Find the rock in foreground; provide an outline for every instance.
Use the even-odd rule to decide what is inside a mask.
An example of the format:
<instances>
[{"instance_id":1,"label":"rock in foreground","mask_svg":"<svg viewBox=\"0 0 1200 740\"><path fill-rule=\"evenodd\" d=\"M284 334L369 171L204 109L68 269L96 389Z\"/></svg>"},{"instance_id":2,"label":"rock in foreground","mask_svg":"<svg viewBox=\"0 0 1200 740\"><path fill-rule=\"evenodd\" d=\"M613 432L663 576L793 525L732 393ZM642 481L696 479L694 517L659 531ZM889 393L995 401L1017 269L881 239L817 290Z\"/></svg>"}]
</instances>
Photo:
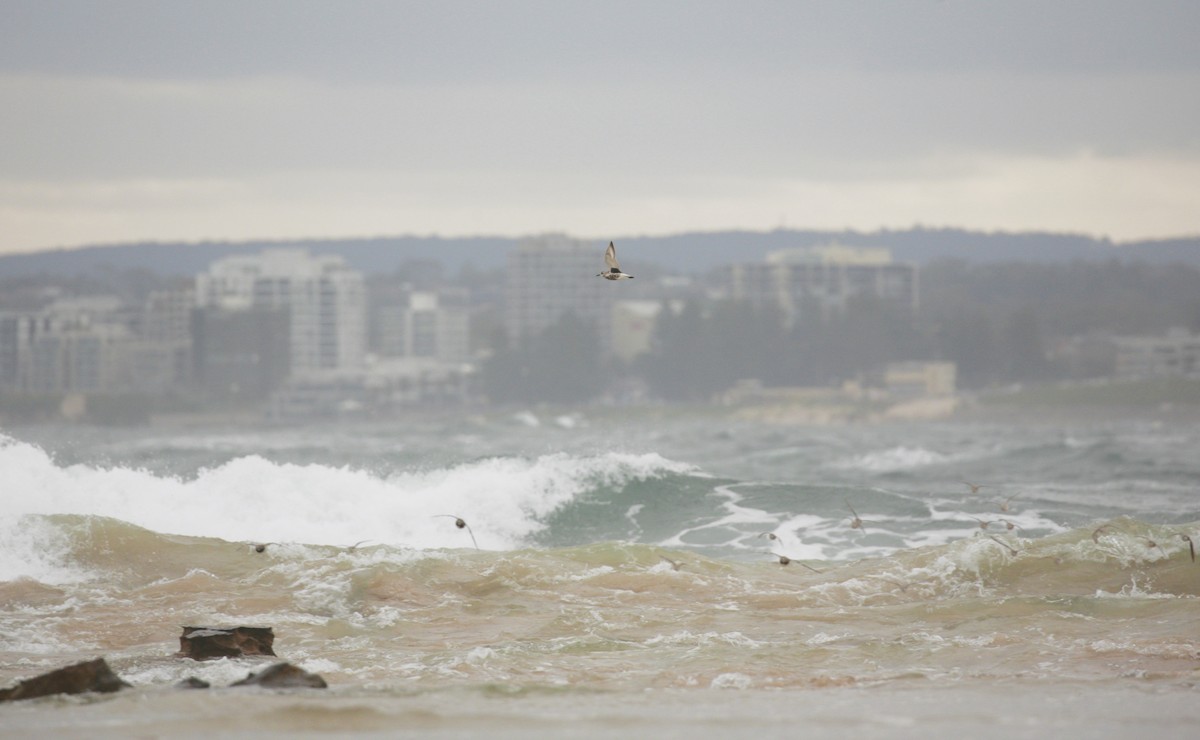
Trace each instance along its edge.
<instances>
[{"instance_id":1,"label":"rock in foreground","mask_svg":"<svg viewBox=\"0 0 1200 740\"><path fill-rule=\"evenodd\" d=\"M176 688L181 689L205 689L210 688L210 683L194 676L192 676L182 680L175 685Z\"/></svg>"},{"instance_id":2,"label":"rock in foreground","mask_svg":"<svg viewBox=\"0 0 1200 740\"><path fill-rule=\"evenodd\" d=\"M256 674L252 673L242 680L235 682L230 686L260 686L270 688L327 688L327 684L321 676L307 672L287 662L283 662L271 666Z\"/></svg>"},{"instance_id":3,"label":"rock in foreground","mask_svg":"<svg viewBox=\"0 0 1200 740\"><path fill-rule=\"evenodd\" d=\"M90 692L111 693L130 686L112 671L103 657L94 660L67 666L36 677L19 682L14 688L0 689L0 701L13 701L58 694L78 694Z\"/></svg>"},{"instance_id":4,"label":"rock in foreground","mask_svg":"<svg viewBox=\"0 0 1200 740\"><path fill-rule=\"evenodd\" d=\"M227 657L256 656L275 656L273 649L274 634L271 627L248 627L242 626L230 628L195 627L185 626L181 635L179 655L197 660L206 660Z\"/></svg>"}]
</instances>

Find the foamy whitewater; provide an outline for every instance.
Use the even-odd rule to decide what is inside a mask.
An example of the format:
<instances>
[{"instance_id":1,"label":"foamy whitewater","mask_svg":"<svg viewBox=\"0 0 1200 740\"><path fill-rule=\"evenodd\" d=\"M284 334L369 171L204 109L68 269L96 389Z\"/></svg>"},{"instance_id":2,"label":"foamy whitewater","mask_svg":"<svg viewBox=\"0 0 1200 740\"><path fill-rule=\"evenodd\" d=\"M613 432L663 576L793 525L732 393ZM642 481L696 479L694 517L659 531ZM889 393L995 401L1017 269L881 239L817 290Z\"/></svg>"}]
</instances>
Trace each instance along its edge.
<instances>
[{"instance_id":1,"label":"foamy whitewater","mask_svg":"<svg viewBox=\"0 0 1200 740\"><path fill-rule=\"evenodd\" d=\"M597 416L523 414L370 426L212 430L25 428L0 430L0 686L100 655L134 688L119 693L0 704L0 736L234 736L350 734L428 736L915 737L961 731L984 737L1049 737L1077 731L1092 737L1184 736L1200 719L1200 564L1193 562L1186 537L1200 539L1200 426L1116 420L1071 426L956 423L789 428L671 412ZM274 661L248 658L197 662L175 656L182 625L273 626L277 656L325 677L329 690L272 691L223 688ZM186 692L173 686L191 675L213 683L213 689Z\"/></svg>"}]
</instances>

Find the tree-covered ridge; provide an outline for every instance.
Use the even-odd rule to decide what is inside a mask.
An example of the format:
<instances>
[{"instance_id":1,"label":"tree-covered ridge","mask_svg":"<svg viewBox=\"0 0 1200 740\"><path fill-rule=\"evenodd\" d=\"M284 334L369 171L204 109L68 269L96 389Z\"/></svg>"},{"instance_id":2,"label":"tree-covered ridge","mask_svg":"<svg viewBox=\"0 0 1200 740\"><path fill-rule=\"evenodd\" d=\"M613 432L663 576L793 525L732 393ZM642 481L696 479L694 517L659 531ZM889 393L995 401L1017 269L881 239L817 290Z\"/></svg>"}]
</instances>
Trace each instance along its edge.
<instances>
[{"instance_id":1,"label":"tree-covered ridge","mask_svg":"<svg viewBox=\"0 0 1200 740\"><path fill-rule=\"evenodd\" d=\"M1018 263L1043 264L1116 259L1157 264L1180 263L1200 265L1200 236L1115 243L1108 239L1078 234L1037 232L989 232L916 226L908 229L874 231L777 229L770 231L728 231L685 233L657 236L608 234L593 237L599 248L611 240L617 241L623 255L643 265L652 263L673 274L700 274L733 262L761 260L769 251L832 243L889 249L896 260L925 265L941 259L959 259L972 263ZM488 271L502 269L508 255L517 245L521 237L483 236L452 237L400 235L384 237L259 240L236 242L154 242L86 246L21 254L0 255L0 280L10 277L54 276L59 278L94 274L98 271L144 270L162 276L191 276L207 268L214 261L228 256L256 254L266 249L295 248L342 256L350 266L369 276L388 274L413 261L438 261L452 274L466 267Z\"/></svg>"},{"instance_id":2,"label":"tree-covered ridge","mask_svg":"<svg viewBox=\"0 0 1200 740\"><path fill-rule=\"evenodd\" d=\"M925 322L945 322L966 311L982 313L991 317L1010 314L1019 309L1030 309L1047 335L1066 336L1102 331L1117 334L1144 334L1161 332L1171 327L1187 327L1200 332L1200 269L1193 265L1117 261L1089 262L1078 261L1062 264L1007 263L995 264L971 264L961 261L941 260L921 269L921 316Z\"/></svg>"}]
</instances>

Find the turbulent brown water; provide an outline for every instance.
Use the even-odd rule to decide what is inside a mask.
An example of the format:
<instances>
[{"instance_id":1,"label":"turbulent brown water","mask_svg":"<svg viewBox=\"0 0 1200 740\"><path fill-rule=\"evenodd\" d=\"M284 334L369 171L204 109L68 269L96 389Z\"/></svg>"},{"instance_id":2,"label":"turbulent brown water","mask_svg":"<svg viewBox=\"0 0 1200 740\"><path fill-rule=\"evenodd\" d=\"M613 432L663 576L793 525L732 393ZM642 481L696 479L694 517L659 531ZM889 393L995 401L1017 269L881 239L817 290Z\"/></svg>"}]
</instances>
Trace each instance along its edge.
<instances>
[{"instance_id":1,"label":"turbulent brown water","mask_svg":"<svg viewBox=\"0 0 1200 740\"><path fill-rule=\"evenodd\" d=\"M0 706L0 734L17 737L45 728L64 735L409 733L418 736L655 735L700 737L821 735L914 736L945 730L988 736L1049 736L1069 727L1096 736L1182 736L1200 716L1200 571L1184 536L1200 539L1200 427L1125 423L1073 428L968 424L783 429L686 417L620 420L523 416L420 426L178 433L11 430L0 448L0 685L101 654L134 689L113 695L45 699ZM283 692L220 688L270 663L258 658L196 662L173 656L182 625L272 625L278 656L324 676L331 689ZM188 693L171 687L191 675L218 688ZM865 532L851 527L851 505L865 521ZM447 513L464 517L471 530L457 529Z\"/></svg>"}]
</instances>

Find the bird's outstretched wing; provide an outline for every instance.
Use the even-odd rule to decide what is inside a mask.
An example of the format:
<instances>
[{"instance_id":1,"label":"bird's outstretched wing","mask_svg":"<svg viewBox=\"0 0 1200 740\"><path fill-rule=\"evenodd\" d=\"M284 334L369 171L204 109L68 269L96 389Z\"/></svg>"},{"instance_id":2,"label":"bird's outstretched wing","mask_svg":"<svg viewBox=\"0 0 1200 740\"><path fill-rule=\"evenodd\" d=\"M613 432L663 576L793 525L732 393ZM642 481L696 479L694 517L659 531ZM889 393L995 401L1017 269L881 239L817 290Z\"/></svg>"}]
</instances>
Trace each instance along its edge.
<instances>
[{"instance_id":1,"label":"bird's outstretched wing","mask_svg":"<svg viewBox=\"0 0 1200 740\"><path fill-rule=\"evenodd\" d=\"M617 261L614 243L610 241L605 253L605 262L610 269L614 271L620 271L619 265Z\"/></svg>"}]
</instances>

